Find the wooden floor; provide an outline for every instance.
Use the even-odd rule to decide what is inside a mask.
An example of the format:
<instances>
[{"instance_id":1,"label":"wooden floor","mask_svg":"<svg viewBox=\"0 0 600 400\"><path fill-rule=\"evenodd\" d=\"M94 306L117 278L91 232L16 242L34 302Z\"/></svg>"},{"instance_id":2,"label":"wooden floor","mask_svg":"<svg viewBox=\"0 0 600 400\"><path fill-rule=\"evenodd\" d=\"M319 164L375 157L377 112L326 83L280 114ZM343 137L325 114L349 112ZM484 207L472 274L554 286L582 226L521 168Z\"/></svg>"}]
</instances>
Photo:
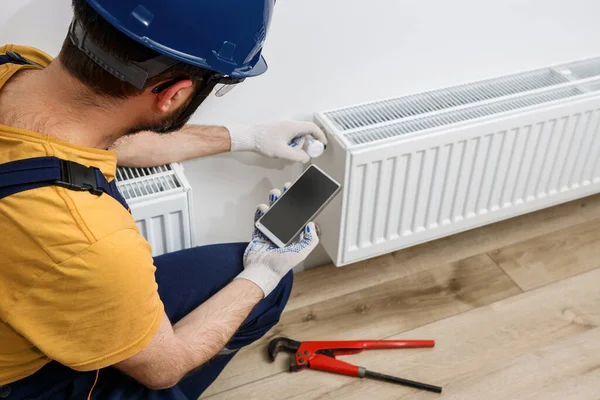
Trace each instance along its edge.
<instances>
[{"instance_id":1,"label":"wooden floor","mask_svg":"<svg viewBox=\"0 0 600 400\"><path fill-rule=\"evenodd\" d=\"M369 399L465 399L488 400L541 399L573 400L600 399L600 206L600 196L595 196L341 268L327 266L298 274L292 297L280 323L264 339L241 351L203 397L213 400L238 399ZM274 336L286 336L297 340L400 339L435 339L438 345L431 349L379 350L348 357L348 361L380 372L443 386L443 395L422 392L390 384L308 370L293 374L286 372L290 361L285 353L272 365L267 359L266 344Z\"/></svg>"}]
</instances>

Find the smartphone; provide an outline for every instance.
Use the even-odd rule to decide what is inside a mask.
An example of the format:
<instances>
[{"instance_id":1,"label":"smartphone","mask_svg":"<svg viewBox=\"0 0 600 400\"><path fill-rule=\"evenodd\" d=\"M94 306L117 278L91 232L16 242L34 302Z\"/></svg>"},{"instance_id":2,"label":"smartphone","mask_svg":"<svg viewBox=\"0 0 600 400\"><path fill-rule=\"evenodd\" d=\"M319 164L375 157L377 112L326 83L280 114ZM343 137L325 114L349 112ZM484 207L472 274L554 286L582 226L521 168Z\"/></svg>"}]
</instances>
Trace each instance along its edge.
<instances>
[{"instance_id":1,"label":"smartphone","mask_svg":"<svg viewBox=\"0 0 600 400\"><path fill-rule=\"evenodd\" d=\"M291 243L305 227L308 223L312 221L340 191L341 185L315 165L311 165L304 172L255 224L257 228L278 247L285 247Z\"/></svg>"}]
</instances>

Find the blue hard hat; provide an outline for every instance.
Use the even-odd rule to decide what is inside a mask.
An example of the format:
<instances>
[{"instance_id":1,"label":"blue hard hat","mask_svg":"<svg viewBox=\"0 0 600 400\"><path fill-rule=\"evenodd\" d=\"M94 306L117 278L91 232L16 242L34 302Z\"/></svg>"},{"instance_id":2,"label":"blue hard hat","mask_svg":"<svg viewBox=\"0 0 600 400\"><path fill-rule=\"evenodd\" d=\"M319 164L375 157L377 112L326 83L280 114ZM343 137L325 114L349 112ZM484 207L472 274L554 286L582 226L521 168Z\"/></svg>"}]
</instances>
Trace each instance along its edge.
<instances>
[{"instance_id":1,"label":"blue hard hat","mask_svg":"<svg viewBox=\"0 0 600 400\"><path fill-rule=\"evenodd\" d=\"M233 78L245 78L259 75L267 71L267 64L261 53L271 19L276 0L86 0L95 10L113 26L131 38L162 54L179 61L208 69Z\"/></svg>"}]
</instances>

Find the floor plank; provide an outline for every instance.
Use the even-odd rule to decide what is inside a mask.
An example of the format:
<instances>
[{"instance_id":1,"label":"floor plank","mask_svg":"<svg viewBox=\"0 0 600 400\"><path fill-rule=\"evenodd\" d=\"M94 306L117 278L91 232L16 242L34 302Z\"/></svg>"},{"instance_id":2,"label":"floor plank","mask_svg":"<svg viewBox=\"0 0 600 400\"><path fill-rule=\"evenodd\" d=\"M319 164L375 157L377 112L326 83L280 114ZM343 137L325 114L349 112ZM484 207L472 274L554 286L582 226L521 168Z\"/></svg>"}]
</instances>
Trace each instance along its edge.
<instances>
[{"instance_id":1,"label":"floor plank","mask_svg":"<svg viewBox=\"0 0 600 400\"><path fill-rule=\"evenodd\" d=\"M326 300L405 276L407 268L411 272L421 269L456 261L526 240L585 222L593 218L600 218L600 194L582 199L462 233L340 268L331 265L302 272L297 274L294 290L286 310L291 310Z\"/></svg>"},{"instance_id":2,"label":"floor plank","mask_svg":"<svg viewBox=\"0 0 600 400\"><path fill-rule=\"evenodd\" d=\"M600 327L568 338L553 345L527 353L498 367L483 369L455 381L447 389L449 395L444 397L450 400L477 399L496 400L512 399L533 400L539 399L550 400L598 400L600 396L598 391L600 379Z\"/></svg>"},{"instance_id":3,"label":"floor plank","mask_svg":"<svg viewBox=\"0 0 600 400\"><path fill-rule=\"evenodd\" d=\"M455 398L470 399L493 398L512 399L509 385L513 382L498 379L498 372L516 376L520 367L532 365L527 357L538 357L537 369L554 369L557 358L556 352L562 347L561 342L567 343L565 348L576 349L576 354L581 354L587 349L588 357L580 363L576 358L569 358L569 362L578 362L576 366L565 367L571 375L570 384L564 376L562 390L572 383L585 382L577 375L584 372L595 378L600 360L600 355L595 344L580 344L589 340L599 341L595 336L578 336L584 334L595 335L600 321L600 268L592 271L424 326L393 338L416 339L436 339L437 345L434 349L388 350L365 352L347 359L353 363L366 366L377 371L445 386L444 392L441 396L388 384L308 370L297 374L282 373L212 396L210 400L245 399L346 399L436 399ZM531 376L527 384L520 384L521 391L518 398L541 398L534 396L541 386L551 391L551 385L560 385L555 378L561 371L535 375L531 370L526 370ZM477 395L473 397L459 395L473 384L494 394L494 397Z\"/></svg>"},{"instance_id":4,"label":"floor plank","mask_svg":"<svg viewBox=\"0 0 600 400\"><path fill-rule=\"evenodd\" d=\"M290 361L284 356L272 365L267 365L266 347L269 340L276 336L286 336L296 340L329 340L380 339L405 331L518 294L521 290L487 255L483 254L471 258L419 271L388 282L284 313L280 322L274 331L236 356L235 364L225 370L219 381L215 382L206 395L229 389L234 385L248 383L287 370ZM262 368L246 368L250 365L260 365Z\"/></svg>"},{"instance_id":5,"label":"floor plank","mask_svg":"<svg viewBox=\"0 0 600 400\"><path fill-rule=\"evenodd\" d=\"M489 254L515 281L523 290L529 290L583 272L596 268L600 266L600 218L565 229L492 251Z\"/></svg>"}]
</instances>

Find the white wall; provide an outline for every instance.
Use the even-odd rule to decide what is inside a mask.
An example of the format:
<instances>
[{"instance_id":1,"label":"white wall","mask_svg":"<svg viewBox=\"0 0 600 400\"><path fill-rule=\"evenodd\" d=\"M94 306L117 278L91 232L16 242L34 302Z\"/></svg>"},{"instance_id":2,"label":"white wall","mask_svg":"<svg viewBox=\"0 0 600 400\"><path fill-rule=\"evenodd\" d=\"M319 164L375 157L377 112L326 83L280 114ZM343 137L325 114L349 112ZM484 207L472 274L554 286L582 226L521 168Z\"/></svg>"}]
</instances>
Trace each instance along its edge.
<instances>
[{"instance_id":1,"label":"white wall","mask_svg":"<svg viewBox=\"0 0 600 400\"><path fill-rule=\"evenodd\" d=\"M426 0L279 0L265 53L271 68L266 75L245 83L221 99L213 98L193 117L195 123L252 123L283 118L310 119L313 112L380 98L417 92L600 54L600 2L594 0ZM197 244L247 240L251 229L251 218L256 204L265 200L268 190L296 177L302 167L245 153L187 162L185 167L195 192ZM70 19L69 0L0 0L0 42L32 44L54 54L58 51ZM324 263L327 259L323 253L314 256L310 264Z\"/></svg>"}]
</instances>

